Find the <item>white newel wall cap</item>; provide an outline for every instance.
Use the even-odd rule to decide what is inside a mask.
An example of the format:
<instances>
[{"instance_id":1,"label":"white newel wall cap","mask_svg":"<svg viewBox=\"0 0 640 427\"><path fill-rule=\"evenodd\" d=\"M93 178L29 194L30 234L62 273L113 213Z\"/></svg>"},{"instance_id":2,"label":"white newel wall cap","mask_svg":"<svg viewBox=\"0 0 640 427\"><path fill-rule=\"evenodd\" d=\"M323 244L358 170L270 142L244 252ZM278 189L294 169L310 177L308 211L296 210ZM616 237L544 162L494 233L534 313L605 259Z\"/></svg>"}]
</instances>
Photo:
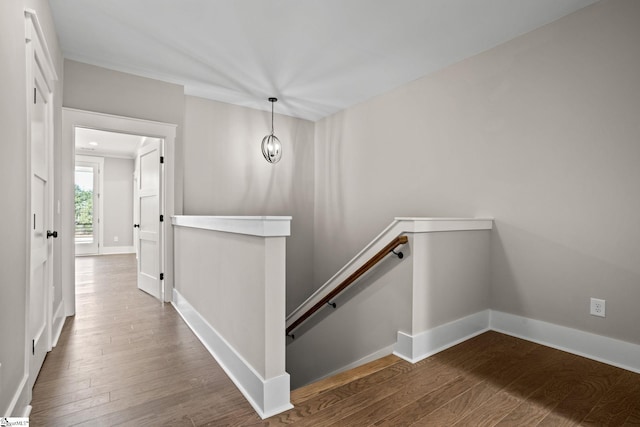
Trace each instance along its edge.
<instances>
[{"instance_id":1,"label":"white newel wall cap","mask_svg":"<svg viewBox=\"0 0 640 427\"><path fill-rule=\"evenodd\" d=\"M493 225L493 218L425 218L403 217L397 217L393 219L401 225L400 229L404 232L412 232L416 233L429 232L452 231L491 230Z\"/></svg>"},{"instance_id":2,"label":"white newel wall cap","mask_svg":"<svg viewBox=\"0 0 640 427\"><path fill-rule=\"evenodd\" d=\"M285 237L290 235L291 216L210 216L188 215L172 216L172 224L175 226L187 227L213 231L217 231L265 237Z\"/></svg>"},{"instance_id":3,"label":"white newel wall cap","mask_svg":"<svg viewBox=\"0 0 640 427\"><path fill-rule=\"evenodd\" d=\"M427 233L436 232L459 231L492 230L494 218L457 218L435 217L396 217L392 223L388 226L340 270L298 307L287 316L286 325L288 327L310 308L323 298L351 274L394 238L406 233Z\"/></svg>"}]
</instances>

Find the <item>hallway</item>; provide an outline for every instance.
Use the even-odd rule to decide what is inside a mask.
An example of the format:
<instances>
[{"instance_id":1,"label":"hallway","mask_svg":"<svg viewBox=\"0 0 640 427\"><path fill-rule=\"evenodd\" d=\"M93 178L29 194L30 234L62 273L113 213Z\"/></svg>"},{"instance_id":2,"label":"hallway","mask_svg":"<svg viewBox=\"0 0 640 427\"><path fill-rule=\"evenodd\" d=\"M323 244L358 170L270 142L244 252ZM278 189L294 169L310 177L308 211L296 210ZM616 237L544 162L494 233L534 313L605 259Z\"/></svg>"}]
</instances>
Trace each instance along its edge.
<instances>
[{"instance_id":1,"label":"hallway","mask_svg":"<svg viewBox=\"0 0 640 427\"><path fill-rule=\"evenodd\" d=\"M222 419L240 419L261 421L252 408L170 304L163 304L136 288L136 261L134 255L111 255L76 258L76 316L67 319L57 346L48 354L33 391L31 426L103 425L199 425Z\"/></svg>"}]
</instances>

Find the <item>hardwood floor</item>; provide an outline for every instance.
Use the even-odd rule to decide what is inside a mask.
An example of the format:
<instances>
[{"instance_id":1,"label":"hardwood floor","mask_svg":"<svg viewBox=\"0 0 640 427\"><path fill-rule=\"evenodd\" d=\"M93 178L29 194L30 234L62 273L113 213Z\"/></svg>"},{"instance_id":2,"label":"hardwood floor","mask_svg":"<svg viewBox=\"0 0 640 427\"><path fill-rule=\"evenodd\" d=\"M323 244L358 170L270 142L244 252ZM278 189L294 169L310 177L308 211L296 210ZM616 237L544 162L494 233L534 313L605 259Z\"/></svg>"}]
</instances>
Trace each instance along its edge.
<instances>
[{"instance_id":1,"label":"hardwood floor","mask_svg":"<svg viewBox=\"0 0 640 427\"><path fill-rule=\"evenodd\" d=\"M131 255L110 255L98 257L77 257L76 262L76 316L67 320L58 344L47 357L33 391L31 422L32 426L103 425L188 425L236 414L259 421L252 408L170 304L162 304L152 297L137 289L135 256Z\"/></svg>"},{"instance_id":2,"label":"hardwood floor","mask_svg":"<svg viewBox=\"0 0 640 427\"><path fill-rule=\"evenodd\" d=\"M488 332L413 365L391 355L364 366L291 392L294 409L262 421L171 306L160 302L136 289L135 259L128 255L77 258L77 315L65 324L58 346L49 354L34 388L31 426L103 425L250 426L293 424L297 426L494 426L640 425L640 375L529 342L493 332Z\"/></svg>"}]
</instances>

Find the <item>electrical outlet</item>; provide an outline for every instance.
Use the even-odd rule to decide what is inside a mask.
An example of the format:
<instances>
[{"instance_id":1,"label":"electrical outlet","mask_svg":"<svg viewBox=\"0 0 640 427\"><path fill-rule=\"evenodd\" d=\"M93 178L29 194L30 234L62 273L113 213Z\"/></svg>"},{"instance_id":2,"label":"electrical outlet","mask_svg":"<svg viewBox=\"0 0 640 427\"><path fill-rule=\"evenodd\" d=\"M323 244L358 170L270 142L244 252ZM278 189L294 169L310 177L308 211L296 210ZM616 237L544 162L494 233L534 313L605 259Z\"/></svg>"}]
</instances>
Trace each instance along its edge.
<instances>
[{"instance_id":1,"label":"electrical outlet","mask_svg":"<svg viewBox=\"0 0 640 427\"><path fill-rule=\"evenodd\" d=\"M605 317L605 307L606 301L602 299L592 298L591 297L590 304L590 314L592 315L601 317Z\"/></svg>"},{"instance_id":2,"label":"electrical outlet","mask_svg":"<svg viewBox=\"0 0 640 427\"><path fill-rule=\"evenodd\" d=\"M118 236L114 236L113 238L114 242L118 242L119 241L119 237Z\"/></svg>"}]
</instances>

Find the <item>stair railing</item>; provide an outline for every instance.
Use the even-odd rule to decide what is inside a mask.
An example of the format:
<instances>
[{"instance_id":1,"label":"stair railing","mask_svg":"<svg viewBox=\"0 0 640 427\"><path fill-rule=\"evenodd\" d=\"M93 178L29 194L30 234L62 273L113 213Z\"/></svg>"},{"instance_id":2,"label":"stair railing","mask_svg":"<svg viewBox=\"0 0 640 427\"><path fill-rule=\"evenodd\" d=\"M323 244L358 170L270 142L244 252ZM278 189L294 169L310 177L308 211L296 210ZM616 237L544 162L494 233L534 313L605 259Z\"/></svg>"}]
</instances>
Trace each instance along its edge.
<instances>
[{"instance_id":1,"label":"stair railing","mask_svg":"<svg viewBox=\"0 0 640 427\"><path fill-rule=\"evenodd\" d=\"M403 258L403 252L394 252L398 246L408 243L408 238L404 235L400 235L395 238L383 248L374 255L359 268L345 279L335 288L319 301L305 312L296 320L286 328L286 334L294 339L294 335L291 332L318 311L326 305L337 306L330 301L344 291L359 278L385 258L388 255L392 253L400 258Z\"/></svg>"}]
</instances>

